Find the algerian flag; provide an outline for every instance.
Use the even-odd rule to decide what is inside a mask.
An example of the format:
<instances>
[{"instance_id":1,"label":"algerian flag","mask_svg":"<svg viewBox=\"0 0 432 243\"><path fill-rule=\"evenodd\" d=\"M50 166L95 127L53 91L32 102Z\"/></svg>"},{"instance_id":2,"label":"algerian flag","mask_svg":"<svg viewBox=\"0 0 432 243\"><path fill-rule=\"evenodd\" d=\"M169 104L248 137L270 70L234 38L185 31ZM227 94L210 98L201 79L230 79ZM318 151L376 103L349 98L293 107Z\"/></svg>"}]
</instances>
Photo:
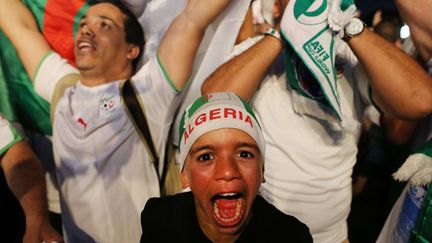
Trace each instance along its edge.
<instances>
[{"instance_id":1,"label":"algerian flag","mask_svg":"<svg viewBox=\"0 0 432 243\"><path fill-rule=\"evenodd\" d=\"M35 93L32 83L24 69L13 46L0 30L0 62L1 66L0 75L0 112L4 113L8 120L20 122L25 128L45 134L51 134L50 113L50 108L49 103ZM89 6L88 1L82 0L65 1L51 0L25 0L24 2L32 12L36 20L39 27L53 49L74 64L73 49L73 37L78 27L79 20Z\"/></svg>"},{"instance_id":2,"label":"algerian flag","mask_svg":"<svg viewBox=\"0 0 432 243\"><path fill-rule=\"evenodd\" d=\"M74 50L73 39L75 34L78 29L80 20L87 10L93 1L91 0L73 0L69 1L49 0L24 0L24 2L33 13L44 36L56 52L71 63L74 64Z\"/></svg>"},{"instance_id":3,"label":"algerian flag","mask_svg":"<svg viewBox=\"0 0 432 243\"><path fill-rule=\"evenodd\" d=\"M432 139L431 139L414 153L408 157L406 161L398 170L393 176L396 180L405 181L409 180L412 185L426 185L432 182Z\"/></svg>"},{"instance_id":4,"label":"algerian flag","mask_svg":"<svg viewBox=\"0 0 432 243\"><path fill-rule=\"evenodd\" d=\"M288 50L286 56L288 63L298 56L309 70L318 83L317 87L318 91L314 88L306 87L299 76L299 70L288 64L286 69L288 80L292 88L301 95L315 100L327 106L331 109L338 120L341 120L342 115L337 87L336 69L334 63L335 56L334 45L334 35L328 24L329 4L330 1L324 0L291 0L285 10L281 23L281 32L289 44ZM342 0L340 6L342 10L346 9L355 3L351 0ZM291 47L294 51L289 51Z\"/></svg>"}]
</instances>

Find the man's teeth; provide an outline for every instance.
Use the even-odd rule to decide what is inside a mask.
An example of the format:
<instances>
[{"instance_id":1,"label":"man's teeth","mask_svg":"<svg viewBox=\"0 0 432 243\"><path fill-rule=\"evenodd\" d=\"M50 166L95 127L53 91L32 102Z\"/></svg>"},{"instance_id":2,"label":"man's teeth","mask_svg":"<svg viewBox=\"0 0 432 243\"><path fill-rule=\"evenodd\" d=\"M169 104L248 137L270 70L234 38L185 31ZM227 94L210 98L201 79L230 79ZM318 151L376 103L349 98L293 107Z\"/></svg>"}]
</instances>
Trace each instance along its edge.
<instances>
[{"instance_id":1,"label":"man's teeth","mask_svg":"<svg viewBox=\"0 0 432 243\"><path fill-rule=\"evenodd\" d=\"M92 45L90 43L86 42L81 42L78 47L81 48L88 47L92 47Z\"/></svg>"}]
</instances>

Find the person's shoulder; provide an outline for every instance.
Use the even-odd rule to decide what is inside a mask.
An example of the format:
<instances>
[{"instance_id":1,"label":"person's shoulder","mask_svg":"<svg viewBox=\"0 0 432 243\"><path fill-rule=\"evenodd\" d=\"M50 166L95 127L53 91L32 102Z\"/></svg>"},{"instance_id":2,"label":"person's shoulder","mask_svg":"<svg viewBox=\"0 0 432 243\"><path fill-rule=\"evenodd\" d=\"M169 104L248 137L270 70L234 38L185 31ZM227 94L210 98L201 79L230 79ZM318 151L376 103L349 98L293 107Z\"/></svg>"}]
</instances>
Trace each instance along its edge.
<instances>
[{"instance_id":1,"label":"person's shoulder","mask_svg":"<svg viewBox=\"0 0 432 243\"><path fill-rule=\"evenodd\" d=\"M269 234L273 235L279 241L285 238L291 242L312 242L312 238L308 227L302 222L295 217L290 215L285 214L279 210L274 206L268 202L263 198L261 196L257 195L255 202L256 212L259 216L259 221L263 228L264 226Z\"/></svg>"},{"instance_id":2,"label":"person's shoulder","mask_svg":"<svg viewBox=\"0 0 432 243\"><path fill-rule=\"evenodd\" d=\"M181 211L182 212L193 204L193 196L191 192L187 193L181 193L169 196L158 198L151 198L147 201L142 214L142 218L146 215L150 216L155 214L158 218L162 214L166 214L172 216L178 215Z\"/></svg>"},{"instance_id":3,"label":"person's shoulder","mask_svg":"<svg viewBox=\"0 0 432 243\"><path fill-rule=\"evenodd\" d=\"M187 242L188 237L187 233L194 214L190 213L194 208L193 194L189 192L190 193L182 193L161 198L152 198L148 200L141 214L141 219L142 233L141 242Z\"/></svg>"}]
</instances>

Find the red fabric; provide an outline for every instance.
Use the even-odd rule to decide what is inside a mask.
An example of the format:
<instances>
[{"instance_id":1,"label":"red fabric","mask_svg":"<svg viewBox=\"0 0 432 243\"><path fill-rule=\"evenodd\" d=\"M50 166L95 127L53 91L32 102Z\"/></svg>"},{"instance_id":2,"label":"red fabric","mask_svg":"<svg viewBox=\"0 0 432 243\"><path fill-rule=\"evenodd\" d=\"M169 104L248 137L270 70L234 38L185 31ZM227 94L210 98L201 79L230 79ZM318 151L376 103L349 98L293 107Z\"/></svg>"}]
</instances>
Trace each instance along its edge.
<instances>
[{"instance_id":1,"label":"red fabric","mask_svg":"<svg viewBox=\"0 0 432 243\"><path fill-rule=\"evenodd\" d=\"M45 37L48 41L54 50L58 53L63 57L69 60L69 62L73 64L75 63L74 56L74 52L73 39L74 35L73 31L75 18L76 16L87 1L85 0L75 0L71 1L57 0L47 0L45 8L45 14L43 24L43 33Z\"/></svg>"}]
</instances>

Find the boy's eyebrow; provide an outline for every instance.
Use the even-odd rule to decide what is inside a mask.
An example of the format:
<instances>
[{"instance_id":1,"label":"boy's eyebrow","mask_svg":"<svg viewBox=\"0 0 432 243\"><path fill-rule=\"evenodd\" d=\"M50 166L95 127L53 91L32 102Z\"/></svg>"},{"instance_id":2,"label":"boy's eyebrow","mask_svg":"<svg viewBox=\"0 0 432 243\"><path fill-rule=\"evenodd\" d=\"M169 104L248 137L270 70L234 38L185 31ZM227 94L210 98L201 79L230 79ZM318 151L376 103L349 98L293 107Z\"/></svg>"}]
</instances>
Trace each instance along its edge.
<instances>
[{"instance_id":1,"label":"boy's eyebrow","mask_svg":"<svg viewBox=\"0 0 432 243\"><path fill-rule=\"evenodd\" d=\"M201 145L203 146L192 147L190 150L189 154L192 155L199 152L199 151L206 150L213 150L216 148L212 145ZM234 146L238 148L245 147L251 148L256 150L259 151L259 147L254 143L241 142L234 145Z\"/></svg>"},{"instance_id":2,"label":"boy's eyebrow","mask_svg":"<svg viewBox=\"0 0 432 243\"><path fill-rule=\"evenodd\" d=\"M199 152L199 151L206 150L210 150L214 149L214 146L212 145L204 145L202 146L192 147L189 153L191 155L192 155Z\"/></svg>"},{"instance_id":3,"label":"boy's eyebrow","mask_svg":"<svg viewBox=\"0 0 432 243\"><path fill-rule=\"evenodd\" d=\"M239 143L235 146L240 147L247 147L255 149L259 151L259 146L258 148L257 144L253 143Z\"/></svg>"}]
</instances>

